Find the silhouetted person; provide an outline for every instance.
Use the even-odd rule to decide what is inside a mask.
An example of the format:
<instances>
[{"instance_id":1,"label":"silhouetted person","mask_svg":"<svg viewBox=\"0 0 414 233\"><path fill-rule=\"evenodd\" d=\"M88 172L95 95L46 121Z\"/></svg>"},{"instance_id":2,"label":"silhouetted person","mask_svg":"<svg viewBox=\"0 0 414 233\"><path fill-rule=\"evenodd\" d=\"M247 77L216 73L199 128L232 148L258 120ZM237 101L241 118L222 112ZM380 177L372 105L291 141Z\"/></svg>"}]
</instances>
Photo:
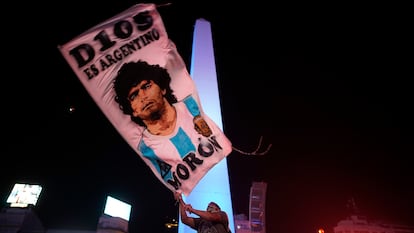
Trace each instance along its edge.
<instances>
[{"instance_id":1,"label":"silhouetted person","mask_svg":"<svg viewBox=\"0 0 414 233\"><path fill-rule=\"evenodd\" d=\"M214 202L210 202L205 210L201 210L195 209L189 204L185 204L180 193L176 192L175 194L175 198L179 203L179 209L181 218L181 222L185 224L195 230L199 233L230 233L228 217L226 212L222 211L218 204ZM200 217L191 217L187 215L187 212L195 214Z\"/></svg>"}]
</instances>

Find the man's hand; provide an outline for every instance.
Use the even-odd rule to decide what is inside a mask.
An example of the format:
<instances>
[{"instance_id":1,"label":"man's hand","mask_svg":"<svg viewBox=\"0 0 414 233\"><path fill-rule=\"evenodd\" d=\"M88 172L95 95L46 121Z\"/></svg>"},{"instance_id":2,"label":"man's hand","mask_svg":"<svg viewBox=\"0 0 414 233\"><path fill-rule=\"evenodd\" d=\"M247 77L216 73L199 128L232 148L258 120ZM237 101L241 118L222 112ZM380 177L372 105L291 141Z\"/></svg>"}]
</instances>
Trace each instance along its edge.
<instances>
[{"instance_id":1,"label":"man's hand","mask_svg":"<svg viewBox=\"0 0 414 233\"><path fill-rule=\"evenodd\" d=\"M184 209L191 214L192 212L193 214L193 209L191 204L185 204Z\"/></svg>"},{"instance_id":2,"label":"man's hand","mask_svg":"<svg viewBox=\"0 0 414 233\"><path fill-rule=\"evenodd\" d=\"M176 201L176 206L177 204L181 204L185 205L185 204L182 199L182 194L179 192L174 192L174 197Z\"/></svg>"},{"instance_id":3,"label":"man's hand","mask_svg":"<svg viewBox=\"0 0 414 233\"><path fill-rule=\"evenodd\" d=\"M182 200L182 197L180 192L174 192L174 197L176 201L178 201Z\"/></svg>"}]
</instances>

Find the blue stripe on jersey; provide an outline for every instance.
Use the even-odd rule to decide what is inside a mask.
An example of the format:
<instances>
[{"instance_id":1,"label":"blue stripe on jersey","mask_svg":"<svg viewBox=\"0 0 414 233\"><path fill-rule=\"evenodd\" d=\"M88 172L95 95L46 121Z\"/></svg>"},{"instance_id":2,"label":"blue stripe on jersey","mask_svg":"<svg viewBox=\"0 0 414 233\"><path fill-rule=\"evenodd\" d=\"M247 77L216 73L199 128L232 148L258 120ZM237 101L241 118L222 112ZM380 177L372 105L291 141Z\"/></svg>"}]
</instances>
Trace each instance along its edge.
<instances>
[{"instance_id":1,"label":"blue stripe on jersey","mask_svg":"<svg viewBox=\"0 0 414 233\"><path fill-rule=\"evenodd\" d=\"M178 130L177 134L173 137L170 140L176 148L181 158L182 158L191 152L195 152L195 148L196 149L192 142L190 138L184 131L181 127Z\"/></svg>"},{"instance_id":2,"label":"blue stripe on jersey","mask_svg":"<svg viewBox=\"0 0 414 233\"><path fill-rule=\"evenodd\" d=\"M192 96L188 96L182 101L184 102L186 106L189 111L194 117L200 115L200 111L198 106L195 100Z\"/></svg>"},{"instance_id":3,"label":"blue stripe on jersey","mask_svg":"<svg viewBox=\"0 0 414 233\"><path fill-rule=\"evenodd\" d=\"M154 167L165 181L172 178L172 174L171 171L168 171L168 174L164 173L167 171L162 171L161 166L160 168L161 163L163 163L154 152L152 148L148 147L143 140L141 140L138 147L139 151L141 151L144 157L145 157L150 160Z\"/></svg>"}]
</instances>

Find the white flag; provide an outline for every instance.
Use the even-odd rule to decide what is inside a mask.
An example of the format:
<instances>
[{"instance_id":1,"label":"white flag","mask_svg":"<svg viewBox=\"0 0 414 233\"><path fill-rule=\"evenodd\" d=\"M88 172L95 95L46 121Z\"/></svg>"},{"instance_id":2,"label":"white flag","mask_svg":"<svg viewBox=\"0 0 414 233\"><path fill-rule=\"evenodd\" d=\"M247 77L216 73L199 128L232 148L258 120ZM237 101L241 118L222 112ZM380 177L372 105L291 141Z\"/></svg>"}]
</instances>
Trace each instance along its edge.
<instances>
[{"instance_id":1,"label":"white flag","mask_svg":"<svg viewBox=\"0 0 414 233\"><path fill-rule=\"evenodd\" d=\"M168 37L161 18L154 4L137 4L115 16L88 30L65 44L58 47L63 56L90 95L112 124L127 142L151 169L158 179L168 188L173 191L178 191L188 195L209 170L228 155L232 149L231 143L218 126L203 112L195 85L188 72L185 65L174 44Z\"/></svg>"}]
</instances>

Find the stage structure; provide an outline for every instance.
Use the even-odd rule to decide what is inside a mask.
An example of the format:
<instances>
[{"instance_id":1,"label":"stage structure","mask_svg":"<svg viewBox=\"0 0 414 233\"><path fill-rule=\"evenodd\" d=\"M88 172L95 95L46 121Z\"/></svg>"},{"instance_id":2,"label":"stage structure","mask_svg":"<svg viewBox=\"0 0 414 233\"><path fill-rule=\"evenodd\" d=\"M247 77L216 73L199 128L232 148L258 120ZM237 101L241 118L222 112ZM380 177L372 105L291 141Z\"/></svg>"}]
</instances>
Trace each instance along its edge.
<instances>
[{"instance_id":1,"label":"stage structure","mask_svg":"<svg viewBox=\"0 0 414 233\"><path fill-rule=\"evenodd\" d=\"M210 22L203 19L198 19L195 24L193 38L192 56L190 73L196 84L203 109L206 114L223 130L222 123L220 102L217 81L214 53L212 35ZM224 159L211 169L196 186L189 196L183 197L185 202L191 203L194 208L199 209L205 209L210 201L213 201L220 205L221 209L225 211L229 218L230 231L235 232L234 225L233 212L228 173L227 159ZM178 229L178 233L195 233L192 229L180 222Z\"/></svg>"},{"instance_id":2,"label":"stage structure","mask_svg":"<svg viewBox=\"0 0 414 233\"><path fill-rule=\"evenodd\" d=\"M267 183L265 182L253 182L252 186L250 190L249 216L250 222L250 228L252 233L266 233L266 218L265 211L266 203L266 199Z\"/></svg>"}]
</instances>

